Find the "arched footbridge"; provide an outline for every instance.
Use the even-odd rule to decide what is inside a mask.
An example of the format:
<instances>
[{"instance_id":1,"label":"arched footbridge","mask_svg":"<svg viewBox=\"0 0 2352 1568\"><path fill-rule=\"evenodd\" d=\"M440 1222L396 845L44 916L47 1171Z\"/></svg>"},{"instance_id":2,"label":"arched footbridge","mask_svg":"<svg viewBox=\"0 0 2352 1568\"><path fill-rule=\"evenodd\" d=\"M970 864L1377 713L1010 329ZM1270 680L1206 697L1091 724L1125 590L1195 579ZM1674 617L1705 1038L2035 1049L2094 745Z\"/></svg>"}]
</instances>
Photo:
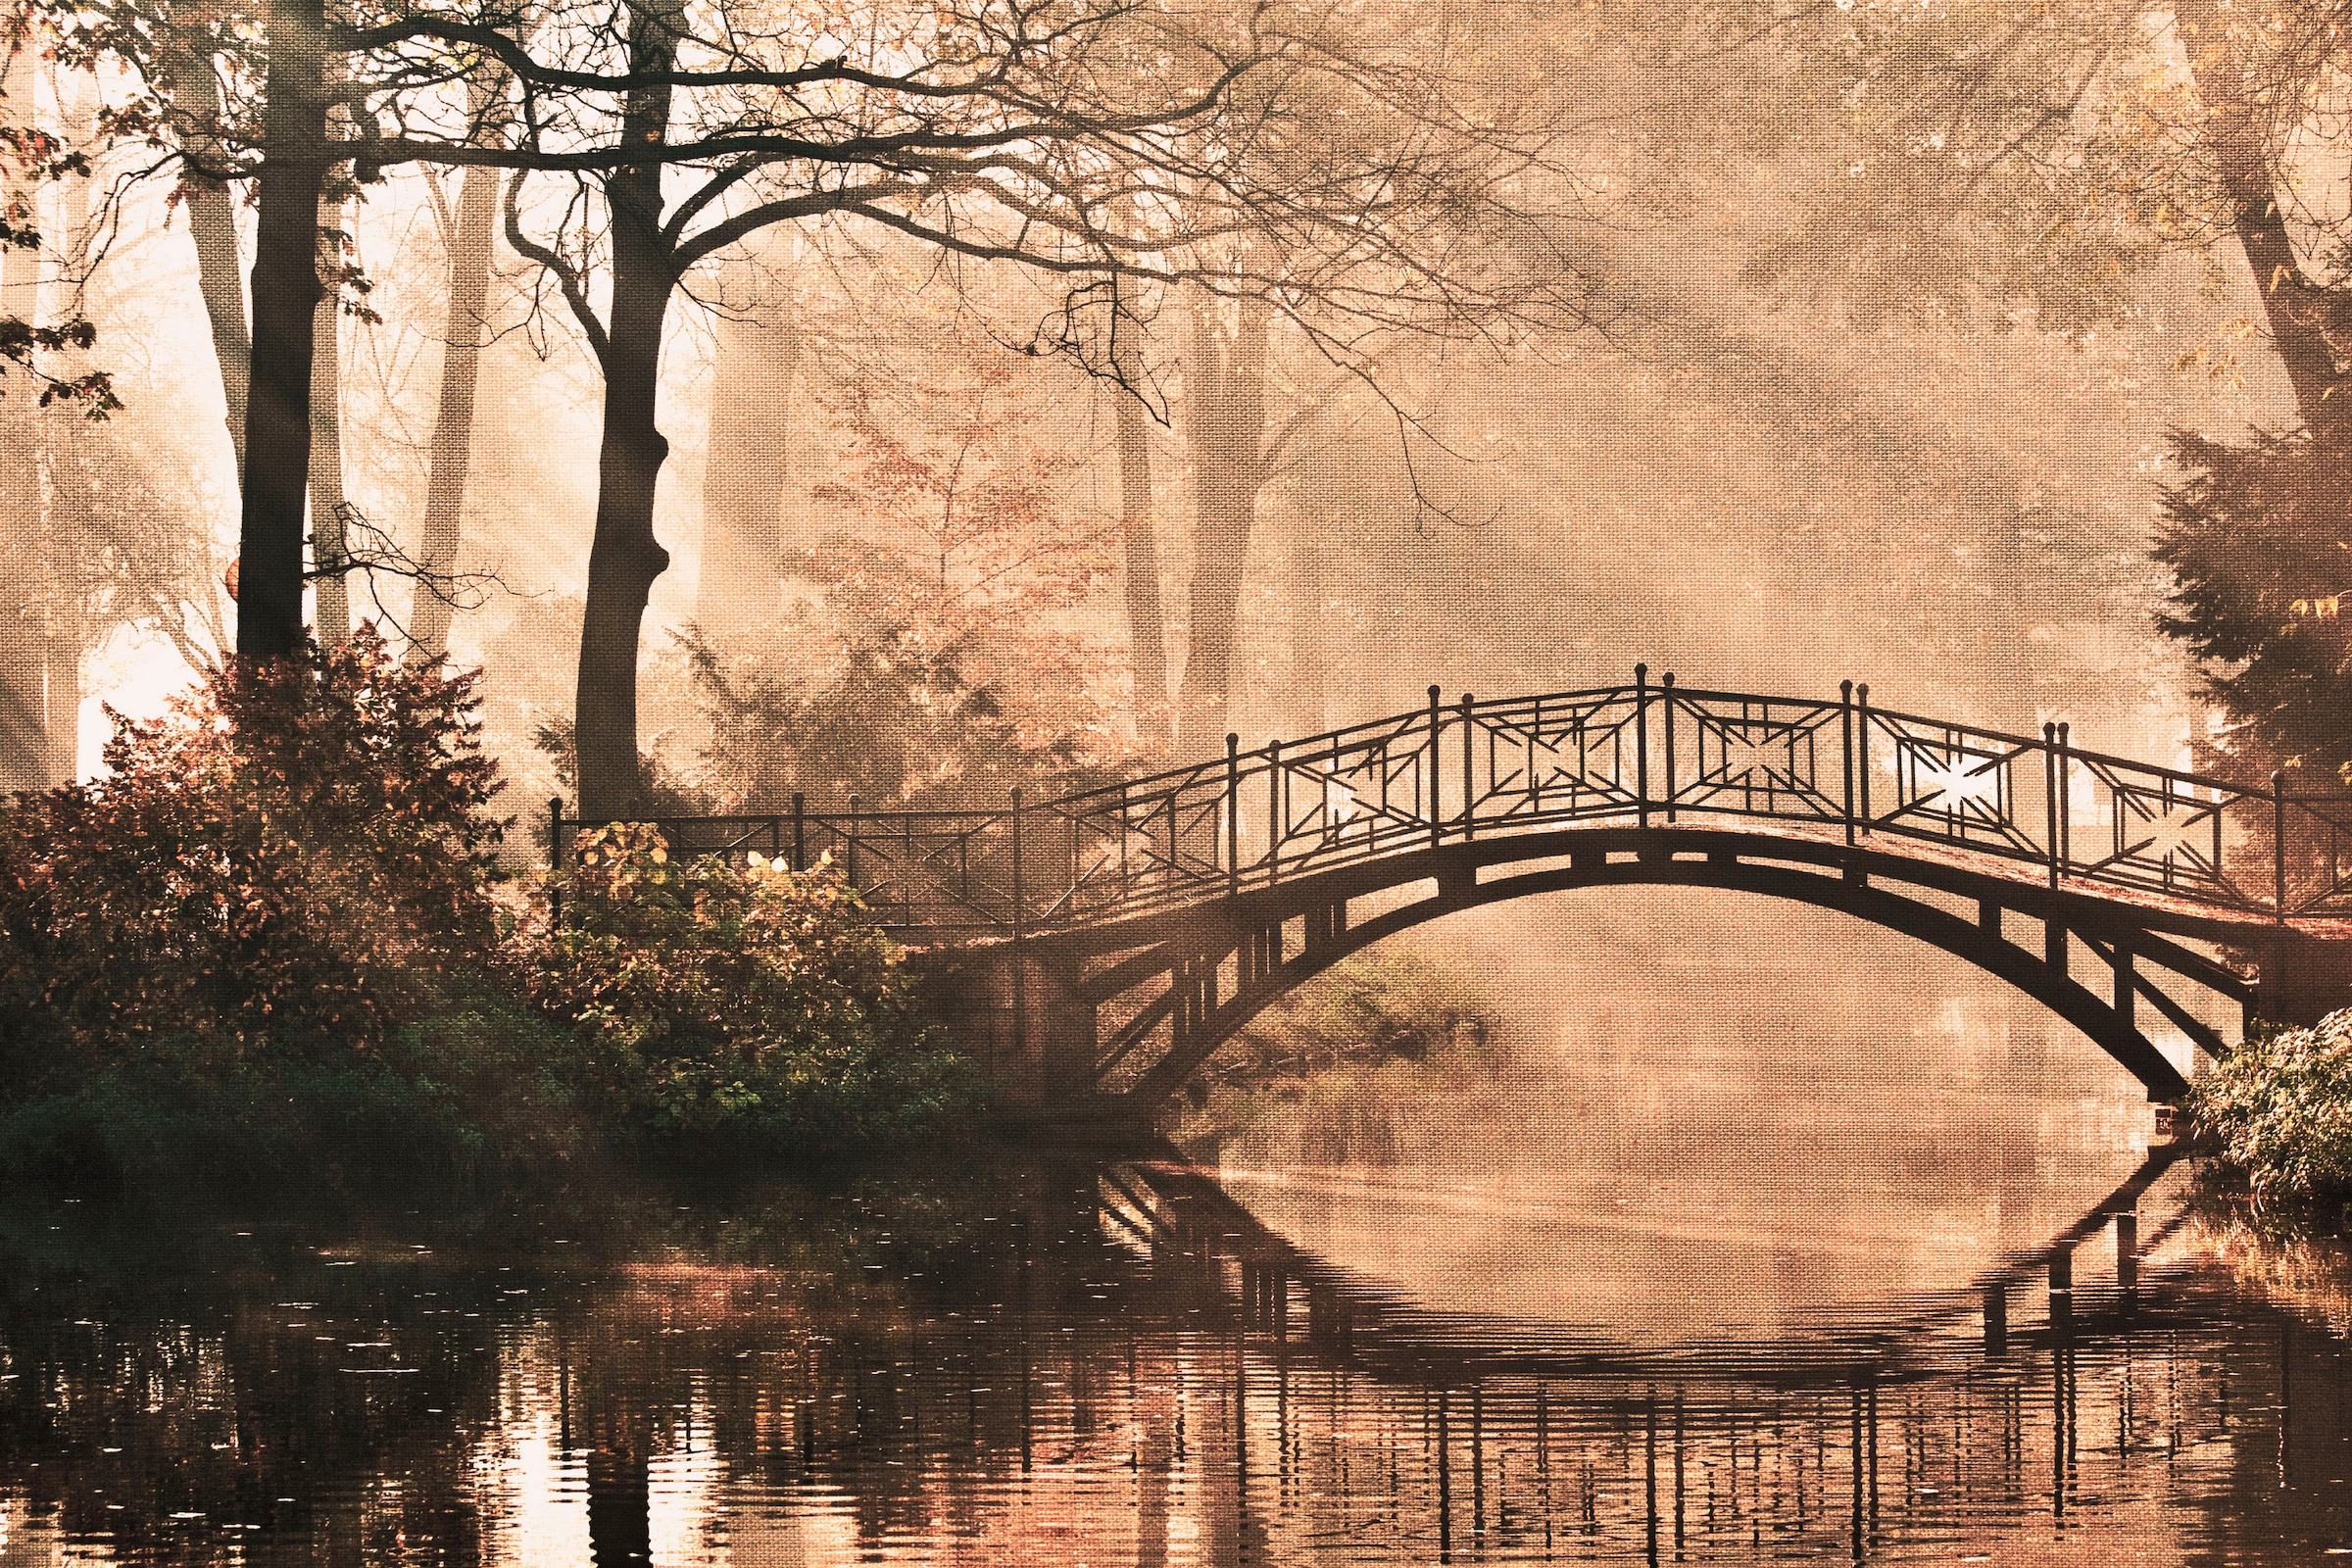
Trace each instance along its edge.
<instances>
[{"instance_id":1,"label":"arched footbridge","mask_svg":"<svg viewBox=\"0 0 2352 1568\"><path fill-rule=\"evenodd\" d=\"M2225 1016L2307 1021L2352 1000L2352 798L2225 780L2077 748L2064 724L2022 736L1874 707L1866 685L1821 700L1692 689L1637 667L1631 684L1504 700L1431 697L1427 709L1248 751L1101 789L986 811L814 810L660 821L676 851L766 855L804 867L828 855L921 960L942 1005L1020 1104L1076 1118L1144 1113L1185 1085L1218 1046L1286 991L1379 939L1451 912L1544 892L1637 886L1736 890L1831 908L1930 944L2002 978L2066 1019L2168 1102L2186 1083L2149 1035L2162 1022L2213 1054L2231 1045L2193 993L2219 996ZM559 858L581 825L556 804L552 827Z\"/></svg>"}]
</instances>

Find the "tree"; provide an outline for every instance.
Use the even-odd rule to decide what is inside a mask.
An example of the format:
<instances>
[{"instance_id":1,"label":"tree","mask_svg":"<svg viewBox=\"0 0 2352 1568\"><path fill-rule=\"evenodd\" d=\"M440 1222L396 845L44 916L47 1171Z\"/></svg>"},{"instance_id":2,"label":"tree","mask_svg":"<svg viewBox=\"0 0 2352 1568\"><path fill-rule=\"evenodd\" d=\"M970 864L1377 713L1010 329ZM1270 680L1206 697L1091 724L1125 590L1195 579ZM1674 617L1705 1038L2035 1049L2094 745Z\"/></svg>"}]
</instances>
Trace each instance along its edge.
<instances>
[{"instance_id":1,"label":"tree","mask_svg":"<svg viewBox=\"0 0 2352 1568\"><path fill-rule=\"evenodd\" d=\"M1033 347L1116 374L1099 279L1110 272L1170 286L1191 281L1292 321L1334 364L1362 365L1375 344L1403 332L1501 333L1575 325L1588 301L1573 271L1508 276L1492 265L1494 242L1574 215L1582 199L1547 162L1568 132L1558 116L1501 104L1444 68L1443 16L1333 17L1282 4L1142 11L1106 0L873 7L849 26L825 12L773 13L742 0L705 12L648 0L603 18L570 14L533 30L491 4L325 13L321 0L280 0L249 23L219 134L237 162L208 173L256 182L258 217L238 647L246 658L285 652L299 635L308 391L314 347L316 208L333 163L348 154L361 183L412 163L503 168L594 192L598 230L530 243L573 271L565 289L607 375L606 431L577 710L584 808L593 816L624 808L635 786L635 655L645 595L668 560L650 525L655 485L667 449L657 419L661 335L670 300L695 268L770 224L858 220L948 255L1078 280L1063 309L1037 328ZM149 88L144 109L109 121L191 154L188 115L155 87L153 38L125 1L109 9L45 12L77 63L124 62ZM463 83L494 71L512 83L500 111L526 129L504 145L480 136ZM322 57L269 41L318 37L347 62L347 85L330 93ZM326 113L348 104L356 141L330 141ZM1236 236L1259 236L1250 270L1229 265ZM261 138L252 138L249 84L259 74ZM587 307L592 275L607 306Z\"/></svg>"},{"instance_id":2,"label":"tree","mask_svg":"<svg viewBox=\"0 0 2352 1568\"><path fill-rule=\"evenodd\" d=\"M1855 315L2020 322L2073 334L2147 317L2145 278L2170 255L2199 257L2217 290L2241 260L2257 310L2222 322L2176 367L2243 382L2239 344L2262 340L2276 353L2300 429L2233 445L2180 433L2172 446L2181 479L2168 487L2156 560L2173 573L2174 603L2158 625L2205 665L2208 694L2233 722L2228 746L2263 771L2278 757L2333 757L2311 728L2318 656L2333 632L2292 624L2291 607L2352 585L2339 561L2352 532L2343 474L2352 440L2352 216L2317 171L2345 156L2340 98L2348 61L2341 7L2308 0L2098 0L2086 5L1862 6L1829 17L1748 5L1720 8L1720 23L1760 32L1784 88L1781 123L1815 137L1805 157L1819 173L1798 221L1755 257L1750 276L1783 282L1833 277Z\"/></svg>"}]
</instances>

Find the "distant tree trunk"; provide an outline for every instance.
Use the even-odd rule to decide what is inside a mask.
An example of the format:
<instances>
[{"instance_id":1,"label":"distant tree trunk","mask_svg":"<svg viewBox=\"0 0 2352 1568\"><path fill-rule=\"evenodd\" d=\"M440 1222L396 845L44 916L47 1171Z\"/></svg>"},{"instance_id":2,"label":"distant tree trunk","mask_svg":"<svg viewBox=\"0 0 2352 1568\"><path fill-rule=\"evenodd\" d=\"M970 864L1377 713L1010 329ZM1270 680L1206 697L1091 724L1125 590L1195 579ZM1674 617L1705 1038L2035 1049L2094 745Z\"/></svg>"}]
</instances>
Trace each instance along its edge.
<instances>
[{"instance_id":1,"label":"distant tree trunk","mask_svg":"<svg viewBox=\"0 0 2352 1568\"><path fill-rule=\"evenodd\" d=\"M314 327L315 339L310 405L313 450L309 481L313 559L322 572L333 572L347 556L339 402L339 318L337 291L324 292L317 307ZM352 628L347 578L337 572L317 578L315 634L321 645L332 646L347 642ZM333 228L343 220L339 206L321 206L321 228Z\"/></svg>"},{"instance_id":2,"label":"distant tree trunk","mask_svg":"<svg viewBox=\"0 0 2352 1568\"><path fill-rule=\"evenodd\" d=\"M439 402L432 435L421 559L428 579L416 586L408 629L417 651L429 658L445 654L452 611L445 589L434 592L433 583L446 584L458 557L469 471L471 444L500 180L498 170L469 167L462 182L448 259L448 307Z\"/></svg>"},{"instance_id":3,"label":"distant tree trunk","mask_svg":"<svg viewBox=\"0 0 2352 1568\"><path fill-rule=\"evenodd\" d=\"M224 396L225 420L241 484L244 462L251 349L234 222L235 198L226 186L193 179L184 198L198 268L199 290L209 320L214 350ZM174 82L184 102L209 123L220 115L219 85L212 60L191 47L184 49Z\"/></svg>"},{"instance_id":4,"label":"distant tree trunk","mask_svg":"<svg viewBox=\"0 0 2352 1568\"><path fill-rule=\"evenodd\" d=\"M756 318L726 318L719 321L703 493L703 536L695 613L696 623L721 639L771 624L780 610L778 588L783 572L782 510L791 456L790 412L804 338L796 324L780 318L773 325Z\"/></svg>"},{"instance_id":5,"label":"distant tree trunk","mask_svg":"<svg viewBox=\"0 0 2352 1568\"><path fill-rule=\"evenodd\" d=\"M1327 593L1324 578L1321 535L1331 519L1320 493L1311 489L1293 511L1290 549L1291 677L1289 694L1301 734L1321 733L1329 724L1326 701L1326 667L1329 657Z\"/></svg>"},{"instance_id":6,"label":"distant tree trunk","mask_svg":"<svg viewBox=\"0 0 2352 1568\"><path fill-rule=\"evenodd\" d=\"M0 548L9 558L0 570L0 792L38 789L46 784L45 755L47 660L38 600L38 572L28 569L41 544L42 491L39 466L29 460L0 464ZM0 252L0 309L29 320L37 319L38 257L31 251L10 248ZM33 401L21 380L12 378L0 403L0 451L24 455L36 451L37 423ZM11 97L29 97L35 56L24 50L0 63L0 82Z\"/></svg>"},{"instance_id":7,"label":"distant tree trunk","mask_svg":"<svg viewBox=\"0 0 2352 1568\"><path fill-rule=\"evenodd\" d=\"M68 411L58 410L43 421L43 458L48 476L48 514L43 545L52 582L60 585L44 608L44 782L54 787L71 781L77 775L82 662L95 636L87 602L64 586L74 574L61 568L81 555L96 535L93 504L97 486L92 447L96 434ZM62 182L61 247L86 265L90 241L91 179L76 174ZM95 137L96 100L92 92L74 111L76 137ZM60 91L60 110L64 114L66 94Z\"/></svg>"},{"instance_id":8,"label":"distant tree trunk","mask_svg":"<svg viewBox=\"0 0 2352 1568\"><path fill-rule=\"evenodd\" d=\"M1189 640L1183 689L1181 745L1188 754L1201 755L1213 750L1227 729L1239 602L1258 493L1263 484L1264 378L1268 318L1265 307L1245 300L1235 331L1227 337L1204 309L1191 319L1185 368L1187 421L1194 467L1195 516Z\"/></svg>"},{"instance_id":9,"label":"distant tree trunk","mask_svg":"<svg viewBox=\"0 0 2352 1568\"><path fill-rule=\"evenodd\" d=\"M604 358L606 387L597 510L574 708L581 814L590 818L622 815L641 807L643 783L637 741L637 665L643 614L652 586L670 562L652 530L657 484L669 445L658 427L658 372L664 315L676 278L662 233L661 169L653 166L616 171L605 183L611 217L611 305ZM676 51L673 0L662 0L662 8L634 7L628 67L641 81L667 74ZM624 141L654 141L666 135L673 89L657 79L628 93L621 118Z\"/></svg>"},{"instance_id":10,"label":"distant tree trunk","mask_svg":"<svg viewBox=\"0 0 2352 1568\"><path fill-rule=\"evenodd\" d=\"M303 640L304 539L311 444L310 403L316 308L320 296L318 236L319 198L333 155L326 137L323 52L313 43L324 32L323 0L275 0L271 10L264 134L270 151L258 176L257 259L252 273L252 360L239 562L238 657L253 662L294 654Z\"/></svg>"},{"instance_id":11,"label":"distant tree trunk","mask_svg":"<svg viewBox=\"0 0 2352 1568\"><path fill-rule=\"evenodd\" d=\"M344 258L350 204L340 198L319 203L321 294L314 314L314 355L310 406L313 451L309 480L312 550L315 564L323 574L317 578L315 634L321 645L334 646L347 642L352 628L348 579L341 568L348 558L340 412L340 270ZM328 59L324 84L330 93L341 86L348 73L340 56ZM343 140L349 126L345 113L338 108L328 111L328 135Z\"/></svg>"},{"instance_id":12,"label":"distant tree trunk","mask_svg":"<svg viewBox=\"0 0 2352 1568\"><path fill-rule=\"evenodd\" d=\"M1122 348L1115 358L1124 385L1114 388L1119 464L1126 609L1139 728L1148 737L1167 739L1168 675L1156 550L1154 508L1147 412L1135 388L1140 368L1131 349Z\"/></svg>"}]
</instances>

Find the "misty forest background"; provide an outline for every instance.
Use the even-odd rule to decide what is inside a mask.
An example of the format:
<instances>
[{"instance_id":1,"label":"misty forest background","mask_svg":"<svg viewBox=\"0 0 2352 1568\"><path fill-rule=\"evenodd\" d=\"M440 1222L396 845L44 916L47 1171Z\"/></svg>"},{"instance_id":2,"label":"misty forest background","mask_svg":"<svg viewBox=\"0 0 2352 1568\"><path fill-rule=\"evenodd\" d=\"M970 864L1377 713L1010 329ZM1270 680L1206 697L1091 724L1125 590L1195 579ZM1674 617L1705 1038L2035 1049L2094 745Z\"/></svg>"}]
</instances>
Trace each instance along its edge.
<instances>
[{"instance_id":1,"label":"misty forest background","mask_svg":"<svg viewBox=\"0 0 2352 1568\"><path fill-rule=\"evenodd\" d=\"M1494 696L1620 681L1638 658L1694 684L1817 695L1860 678L1882 704L2026 732L2064 717L2081 745L2164 761L2334 769L2343 648L2328 599L2352 585L2340 478L2352 136L2342 6L2308 3L1522 3L903 5L716 1L693 6L330 7L318 65L329 137L392 150L321 167L308 462L309 622L328 642L370 620L398 644L482 667L487 736L515 812L581 796L575 711L612 386L643 386L660 547L636 652L639 764L590 781L606 806L778 810L790 801L995 805L1010 783L1073 782L1417 707L1429 683ZM295 10L18 4L4 87L7 245L0 279L0 789L40 789L94 767L107 702L139 713L234 646L250 382L263 372L270 155ZM907 85L1016 66L1088 100L997 97L985 113L1052 123L982 167L870 150L921 105ZM654 365L622 365L634 210L673 216ZM755 82L803 120L748 152L746 99L709 109L727 64L853 63L816 83ZM563 162L652 117L678 153L668 163ZM665 28L680 79L670 91L626 44Z\"/></svg>"}]
</instances>

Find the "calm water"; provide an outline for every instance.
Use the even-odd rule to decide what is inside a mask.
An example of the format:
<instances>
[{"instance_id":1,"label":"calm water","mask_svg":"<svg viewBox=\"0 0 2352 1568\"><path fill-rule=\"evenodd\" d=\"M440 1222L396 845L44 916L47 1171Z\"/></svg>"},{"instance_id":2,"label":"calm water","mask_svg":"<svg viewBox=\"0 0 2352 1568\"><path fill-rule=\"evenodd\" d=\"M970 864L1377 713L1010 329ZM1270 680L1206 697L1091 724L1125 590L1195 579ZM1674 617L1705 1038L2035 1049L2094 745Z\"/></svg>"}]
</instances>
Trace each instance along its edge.
<instances>
[{"instance_id":1,"label":"calm water","mask_svg":"<svg viewBox=\"0 0 2352 1568\"><path fill-rule=\"evenodd\" d=\"M174 1212L0 1195L0 1565L100 1562L791 1564L881 1561L1068 1564L1767 1560L2312 1562L2352 1547L2352 1433L2341 1332L2352 1320L2352 1272L2333 1248L2260 1236L2192 1197L2192 1172L2147 1151L2148 1112L2117 1073L1961 975L1916 969L1909 1003L1830 981L1883 956L1793 943L1775 982L1696 1026L1690 966L1592 990L1572 965L1513 960L1518 1064L1384 1106L1279 1103L1231 1118L1214 1163L1028 1159L812 1182L598 1180L518 1200L382 1193ZM1493 926L1450 934L1466 958L1492 957Z\"/></svg>"}]
</instances>

